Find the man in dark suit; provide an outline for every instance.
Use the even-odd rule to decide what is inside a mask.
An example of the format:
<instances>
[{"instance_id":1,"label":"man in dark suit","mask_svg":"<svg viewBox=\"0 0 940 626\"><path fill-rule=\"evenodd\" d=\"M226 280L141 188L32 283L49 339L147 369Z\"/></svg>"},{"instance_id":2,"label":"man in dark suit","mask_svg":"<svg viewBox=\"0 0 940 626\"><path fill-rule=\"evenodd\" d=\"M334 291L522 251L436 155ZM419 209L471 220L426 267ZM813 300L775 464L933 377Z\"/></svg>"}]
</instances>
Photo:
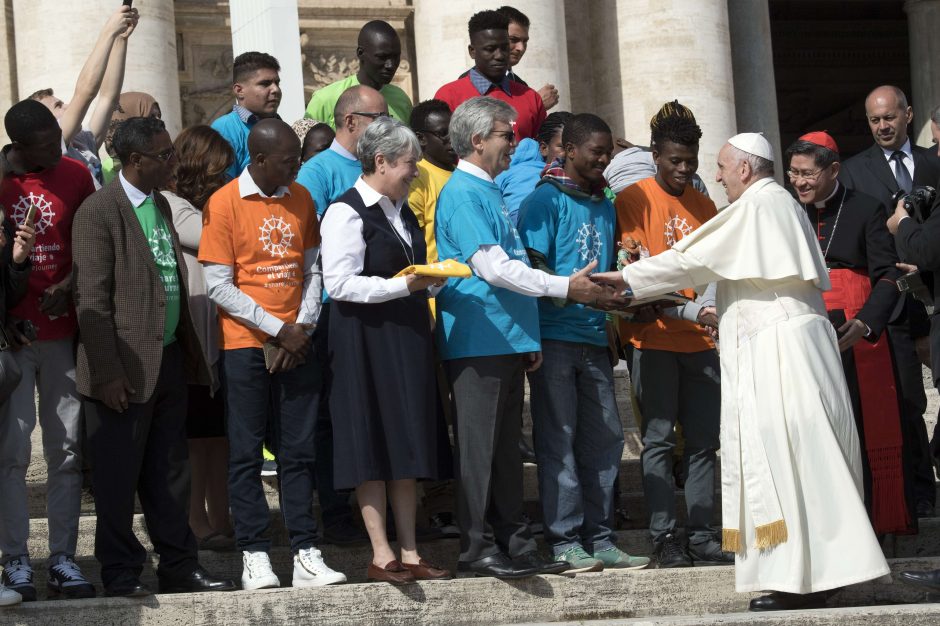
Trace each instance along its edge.
<instances>
[{"instance_id":1,"label":"man in dark suit","mask_svg":"<svg viewBox=\"0 0 940 626\"><path fill-rule=\"evenodd\" d=\"M930 319L931 361L933 378L935 386L940 382L940 317L937 313L940 309L940 202L935 202L930 215L922 224L911 218L900 201L892 217L888 221L887 225L890 232L895 235L895 241L900 255L923 270L933 272L933 294L935 313ZM932 591L940 592L940 569L922 571L905 571L900 574L901 579L924 587ZM940 106L932 114L931 129L935 139L940 138L940 129L937 125L937 121L940 117ZM939 430L933 434L936 440Z\"/></svg>"},{"instance_id":2,"label":"man in dark suit","mask_svg":"<svg viewBox=\"0 0 940 626\"><path fill-rule=\"evenodd\" d=\"M875 143L868 149L844 162L839 179L846 187L874 196L891 209L891 196L899 189L910 191L913 187L924 185L935 186L940 178L940 160L933 151L913 144L907 130L914 114L902 90L893 86L880 86L871 92L865 100L866 115ZM904 403L902 417L906 452L910 456L908 486L912 493L918 517L931 516L935 504L936 490L926 429L922 416L927 406L923 385L922 368L914 344L915 338L928 335L928 323L923 306L909 297L901 300L888 326L888 332L897 366ZM912 262L905 258L899 246L901 261Z\"/></svg>"},{"instance_id":3,"label":"man in dark suit","mask_svg":"<svg viewBox=\"0 0 940 626\"><path fill-rule=\"evenodd\" d=\"M208 372L187 306L186 268L167 201L153 190L164 185L176 162L174 147L162 122L154 118L132 118L117 128L112 143L124 166L117 180L84 200L77 213L73 225L73 290L79 325L76 384L83 397L91 456L97 520L95 554L99 562L106 595L136 597L152 593L139 579L147 553L133 533L134 495L139 495L150 538L161 559L157 570L160 593L235 589L233 581L214 578L197 562L197 545L188 524L189 476L185 422L187 410L186 385L189 381L208 383Z\"/></svg>"}]
</instances>

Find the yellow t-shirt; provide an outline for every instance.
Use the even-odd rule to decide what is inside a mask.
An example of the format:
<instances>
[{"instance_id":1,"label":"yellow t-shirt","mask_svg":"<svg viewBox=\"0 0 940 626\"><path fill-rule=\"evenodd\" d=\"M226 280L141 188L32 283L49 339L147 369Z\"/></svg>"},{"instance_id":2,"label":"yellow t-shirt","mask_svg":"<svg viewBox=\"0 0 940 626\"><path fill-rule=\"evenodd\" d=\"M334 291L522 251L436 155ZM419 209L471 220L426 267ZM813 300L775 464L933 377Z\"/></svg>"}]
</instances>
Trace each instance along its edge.
<instances>
[{"instance_id":1,"label":"yellow t-shirt","mask_svg":"<svg viewBox=\"0 0 940 626\"><path fill-rule=\"evenodd\" d=\"M264 198L258 195L240 198L239 180L235 179L214 193L208 201L203 214L203 227L198 256L198 261L229 265L234 267L234 284L269 313L285 323L295 323L302 298L305 250L320 246L319 227L313 201L305 188L296 182L289 185L289 193L280 198ZM220 309L220 345L221 349L260 348L267 337L263 331L249 328Z\"/></svg>"},{"instance_id":2,"label":"yellow t-shirt","mask_svg":"<svg viewBox=\"0 0 940 626\"><path fill-rule=\"evenodd\" d=\"M616 196L617 231L622 246L631 239L639 243L644 254L654 256L667 250L717 213L714 203L689 184L680 198L673 196L662 189L653 176L625 188ZM661 316L655 322L643 323L621 322L620 335L638 349L651 349L685 353L697 352L714 348L714 344L702 327L694 322ZM682 293L692 299L696 294L689 288Z\"/></svg>"},{"instance_id":3,"label":"yellow t-shirt","mask_svg":"<svg viewBox=\"0 0 940 626\"><path fill-rule=\"evenodd\" d=\"M452 175L452 171L442 169L422 158L417 164L419 175L412 182L408 199L408 204L415 215L419 225L424 232L427 249L427 262L432 263L438 260L435 235L435 214L437 200L444 186Z\"/></svg>"}]
</instances>

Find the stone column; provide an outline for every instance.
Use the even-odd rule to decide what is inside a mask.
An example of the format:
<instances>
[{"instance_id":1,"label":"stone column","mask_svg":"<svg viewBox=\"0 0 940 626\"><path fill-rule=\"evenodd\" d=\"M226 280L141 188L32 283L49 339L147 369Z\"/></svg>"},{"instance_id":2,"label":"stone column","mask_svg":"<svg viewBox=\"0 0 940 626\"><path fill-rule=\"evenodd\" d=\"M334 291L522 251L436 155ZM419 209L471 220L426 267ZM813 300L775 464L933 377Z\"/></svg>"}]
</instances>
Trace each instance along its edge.
<instances>
[{"instance_id":1,"label":"stone column","mask_svg":"<svg viewBox=\"0 0 940 626\"><path fill-rule=\"evenodd\" d=\"M728 0L736 119L738 132L762 132L774 148L776 179L781 182L785 166L782 162L783 147L781 143L774 71L768 0Z\"/></svg>"},{"instance_id":2,"label":"stone column","mask_svg":"<svg viewBox=\"0 0 940 626\"><path fill-rule=\"evenodd\" d=\"M12 0L4 0L0 8L0 111L6 111L15 102L19 100L16 78L16 57L13 22ZM0 124L0 141L4 145L9 141L4 130Z\"/></svg>"},{"instance_id":3,"label":"stone column","mask_svg":"<svg viewBox=\"0 0 940 626\"><path fill-rule=\"evenodd\" d=\"M474 13L497 6L493 2L481 0L464 0L460 2L444 2L440 0L414 0L415 12L414 22L416 57L419 61L418 74L418 101L431 98L440 86L455 79L473 65L467 49L469 42L467 22ZM511 4L530 19L528 50L516 69L532 88L537 89L548 82L554 84L559 91L560 101L554 110L569 110L571 101L569 82L564 7L564 0L516 0Z\"/></svg>"},{"instance_id":4,"label":"stone column","mask_svg":"<svg viewBox=\"0 0 940 626\"><path fill-rule=\"evenodd\" d=\"M297 0L268 0L261 2L254 0L230 0L233 57L248 51L266 52L277 58L281 67L280 75L282 92L282 99L278 114L289 123L304 116L305 106Z\"/></svg>"},{"instance_id":5,"label":"stone column","mask_svg":"<svg viewBox=\"0 0 940 626\"><path fill-rule=\"evenodd\" d=\"M21 97L43 88L53 88L57 96L67 101L71 98L80 71L92 49L106 20L121 4L112 0L83 0L79 2L63 2L59 0L13 0L18 88ZM149 0L139 3L140 22L129 43L123 91L143 91L152 95L160 105L164 120L171 135L179 133L181 121L174 5L173 0ZM95 109L93 104L88 115Z\"/></svg>"},{"instance_id":6,"label":"stone column","mask_svg":"<svg viewBox=\"0 0 940 626\"><path fill-rule=\"evenodd\" d=\"M665 102L677 99L692 110L703 132L700 148L699 173L708 186L710 194L719 207L727 203L722 186L714 182L717 153L728 138L737 132L727 0L673 0L669 3L639 2L616 2L616 13L591 11L596 30L609 34L608 38L595 40L598 47L619 51L619 64L609 63L601 67L595 66L598 109L616 111L618 107L612 98L620 98L623 115L622 130L629 141L644 145L649 143L649 120ZM620 93L605 94L598 89L604 86L608 90ZM609 26L615 19L617 27L614 33Z\"/></svg>"},{"instance_id":7,"label":"stone column","mask_svg":"<svg viewBox=\"0 0 940 626\"><path fill-rule=\"evenodd\" d=\"M910 46L910 59L912 86L912 105L914 113L914 124L910 134L912 141L922 146L931 146L932 140L929 123L931 111L940 105L940 0L906 0L904 8L908 16L908 27Z\"/></svg>"}]
</instances>

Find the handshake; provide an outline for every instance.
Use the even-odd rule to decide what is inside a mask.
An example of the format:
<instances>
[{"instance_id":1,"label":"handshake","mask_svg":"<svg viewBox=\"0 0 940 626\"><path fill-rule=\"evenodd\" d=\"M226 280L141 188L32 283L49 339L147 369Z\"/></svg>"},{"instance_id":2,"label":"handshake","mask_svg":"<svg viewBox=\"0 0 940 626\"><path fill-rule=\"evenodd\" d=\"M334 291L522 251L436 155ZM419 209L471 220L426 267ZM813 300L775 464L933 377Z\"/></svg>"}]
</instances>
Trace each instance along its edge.
<instances>
[{"instance_id":1,"label":"handshake","mask_svg":"<svg viewBox=\"0 0 940 626\"><path fill-rule=\"evenodd\" d=\"M632 299L624 294L627 288L620 272L611 272L590 274L597 266L596 260L570 276L567 297L570 300L591 306L591 307L607 311L627 308Z\"/></svg>"}]
</instances>

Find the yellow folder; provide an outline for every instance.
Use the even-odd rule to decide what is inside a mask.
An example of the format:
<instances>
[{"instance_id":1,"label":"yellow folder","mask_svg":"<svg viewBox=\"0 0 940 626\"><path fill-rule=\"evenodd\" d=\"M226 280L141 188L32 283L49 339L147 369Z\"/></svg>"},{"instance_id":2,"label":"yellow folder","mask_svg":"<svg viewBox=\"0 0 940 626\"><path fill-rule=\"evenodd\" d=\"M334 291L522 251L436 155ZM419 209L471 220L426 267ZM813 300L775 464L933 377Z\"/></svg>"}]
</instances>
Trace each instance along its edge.
<instances>
[{"instance_id":1,"label":"yellow folder","mask_svg":"<svg viewBox=\"0 0 940 626\"><path fill-rule=\"evenodd\" d=\"M472 272L469 266L452 259L447 259L439 262L423 265L412 265L405 268L399 272L396 276L403 276L411 274L416 274L422 276L444 277L467 278L472 277Z\"/></svg>"}]
</instances>

